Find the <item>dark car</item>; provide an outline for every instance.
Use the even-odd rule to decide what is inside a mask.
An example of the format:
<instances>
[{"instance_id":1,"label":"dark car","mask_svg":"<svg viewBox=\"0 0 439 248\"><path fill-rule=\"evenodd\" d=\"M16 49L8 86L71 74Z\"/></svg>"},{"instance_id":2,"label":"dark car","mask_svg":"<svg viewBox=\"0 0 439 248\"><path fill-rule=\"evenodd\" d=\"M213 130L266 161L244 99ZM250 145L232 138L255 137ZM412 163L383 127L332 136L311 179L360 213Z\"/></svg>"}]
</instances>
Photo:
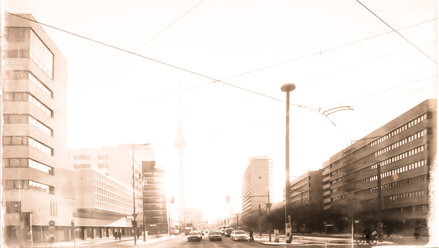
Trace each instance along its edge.
<instances>
[{"instance_id":1,"label":"dark car","mask_svg":"<svg viewBox=\"0 0 439 248\"><path fill-rule=\"evenodd\" d=\"M208 236L210 241L214 241L216 240L221 241L222 239L221 231L211 231Z\"/></svg>"},{"instance_id":2,"label":"dark car","mask_svg":"<svg viewBox=\"0 0 439 248\"><path fill-rule=\"evenodd\" d=\"M193 241L200 241L202 240L202 236L200 231L192 231L188 234L187 238L188 242Z\"/></svg>"},{"instance_id":3,"label":"dark car","mask_svg":"<svg viewBox=\"0 0 439 248\"><path fill-rule=\"evenodd\" d=\"M225 235L226 237L230 237L231 234L234 229L232 228L226 228L225 231Z\"/></svg>"}]
</instances>

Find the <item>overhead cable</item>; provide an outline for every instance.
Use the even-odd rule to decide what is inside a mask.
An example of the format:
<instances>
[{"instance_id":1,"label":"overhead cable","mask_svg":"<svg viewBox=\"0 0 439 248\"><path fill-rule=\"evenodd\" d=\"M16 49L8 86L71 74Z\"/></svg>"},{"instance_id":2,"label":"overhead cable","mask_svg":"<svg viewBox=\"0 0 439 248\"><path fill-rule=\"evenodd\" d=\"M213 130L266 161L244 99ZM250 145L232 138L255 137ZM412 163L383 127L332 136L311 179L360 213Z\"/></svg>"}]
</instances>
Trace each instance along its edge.
<instances>
[{"instance_id":1,"label":"overhead cable","mask_svg":"<svg viewBox=\"0 0 439 248\"><path fill-rule=\"evenodd\" d=\"M417 46L405 37L395 29L386 22L370 9L361 2L362 1L357 0L356 1L371 13L376 17L388 27L391 29L403 39L406 41L421 53L429 59L436 64L437 64L437 62Z\"/></svg>"}]
</instances>

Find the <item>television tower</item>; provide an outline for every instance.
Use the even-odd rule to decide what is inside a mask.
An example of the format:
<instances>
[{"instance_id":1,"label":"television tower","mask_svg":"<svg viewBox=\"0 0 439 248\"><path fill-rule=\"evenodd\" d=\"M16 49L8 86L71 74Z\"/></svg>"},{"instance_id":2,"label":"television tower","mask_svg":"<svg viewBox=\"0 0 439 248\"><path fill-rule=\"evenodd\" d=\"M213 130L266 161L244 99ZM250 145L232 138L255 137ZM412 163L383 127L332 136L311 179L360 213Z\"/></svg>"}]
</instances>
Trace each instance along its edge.
<instances>
[{"instance_id":1,"label":"television tower","mask_svg":"<svg viewBox=\"0 0 439 248\"><path fill-rule=\"evenodd\" d=\"M185 208L184 185L184 181L183 158L183 150L186 146L186 141L183 135L183 130L181 114L181 84L180 82L179 104L179 121L177 137L175 141L175 147L176 147L178 151L179 165L179 189L178 196L179 202L178 200L179 206L179 214L180 224L185 227Z\"/></svg>"}]
</instances>

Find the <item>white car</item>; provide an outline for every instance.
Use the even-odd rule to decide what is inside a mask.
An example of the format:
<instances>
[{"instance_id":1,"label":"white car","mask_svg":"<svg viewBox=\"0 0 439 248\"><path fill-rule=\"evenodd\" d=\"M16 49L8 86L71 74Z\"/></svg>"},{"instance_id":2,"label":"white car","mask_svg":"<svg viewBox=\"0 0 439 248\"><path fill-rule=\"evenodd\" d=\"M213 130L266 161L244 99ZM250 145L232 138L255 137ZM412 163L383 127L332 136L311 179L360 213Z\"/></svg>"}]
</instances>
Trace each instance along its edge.
<instances>
[{"instance_id":1,"label":"white car","mask_svg":"<svg viewBox=\"0 0 439 248\"><path fill-rule=\"evenodd\" d=\"M235 230L233 231L232 231L231 235L231 239L235 241L239 241L242 240L247 241L249 240L249 236L247 235L245 231L239 230Z\"/></svg>"}]
</instances>

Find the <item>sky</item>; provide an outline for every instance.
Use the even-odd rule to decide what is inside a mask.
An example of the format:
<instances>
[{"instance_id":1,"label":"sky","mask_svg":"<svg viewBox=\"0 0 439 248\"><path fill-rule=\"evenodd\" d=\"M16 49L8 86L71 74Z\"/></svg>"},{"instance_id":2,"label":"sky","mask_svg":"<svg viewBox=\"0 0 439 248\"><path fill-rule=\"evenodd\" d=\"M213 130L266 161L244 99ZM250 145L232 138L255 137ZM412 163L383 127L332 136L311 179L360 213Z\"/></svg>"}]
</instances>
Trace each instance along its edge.
<instances>
[{"instance_id":1,"label":"sky","mask_svg":"<svg viewBox=\"0 0 439 248\"><path fill-rule=\"evenodd\" d=\"M294 83L296 88L291 94L290 123L290 175L292 179L310 170L318 170L326 160L355 140L360 139L423 101L437 96L437 2L432 0L366 0L360 1L384 21L379 19L355 0L283 0L266 1L248 0L134 0L122 1L110 0L78 1L56 0L5 0L2 7L6 11L16 13L30 13L38 21L142 55L151 59L132 55L49 28L43 27L68 60L68 148L86 148L131 143L151 143L157 164L167 170L169 195L176 195L178 176L178 152L174 145L179 121L179 89L182 89L181 98L182 123L187 144L184 153L186 206L200 209L209 220L229 214L226 195L231 195L232 212L241 212L241 177L252 156L266 156L272 159L275 177L275 199L281 201L285 175L285 93L279 90L284 83ZM339 106L350 106L353 110L338 112L325 117L322 111ZM395 33L383 21L399 32Z\"/></svg>"}]
</instances>

